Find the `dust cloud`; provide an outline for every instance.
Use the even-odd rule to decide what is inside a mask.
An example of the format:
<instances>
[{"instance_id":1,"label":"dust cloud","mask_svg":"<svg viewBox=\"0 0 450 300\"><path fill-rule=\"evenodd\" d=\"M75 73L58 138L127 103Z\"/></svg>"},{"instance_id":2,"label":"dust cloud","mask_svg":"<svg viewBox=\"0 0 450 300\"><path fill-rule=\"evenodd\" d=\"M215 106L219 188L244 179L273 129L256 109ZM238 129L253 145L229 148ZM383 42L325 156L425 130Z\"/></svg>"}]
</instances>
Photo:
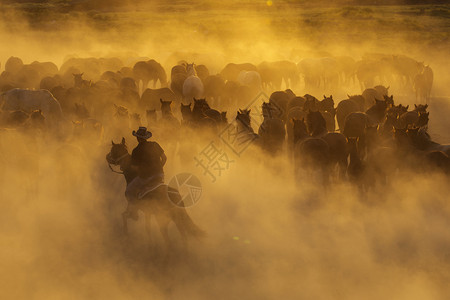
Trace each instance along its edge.
<instances>
[{"instance_id":1,"label":"dust cloud","mask_svg":"<svg viewBox=\"0 0 450 300\"><path fill-rule=\"evenodd\" d=\"M271 157L252 145L238 157L222 144L233 162L213 183L193 159L214 138L188 137L192 160L169 155L165 171L167 180L181 172L191 172L201 179L203 191L200 201L186 211L207 234L203 240L190 242L188 249L183 248L175 226L169 227L174 249L166 254L156 222L152 220L152 244L146 232L143 213L137 222L129 221L130 237L123 236L121 214L126 208L125 179L108 168L104 157L110 150L112 137L107 134L100 143L73 139L68 129L65 142L35 132L1 129L0 134L0 258L0 298L8 299L274 299L448 299L450 292L450 213L448 177L439 173L422 173L414 165L390 175L387 184L369 192L364 198L351 182L334 182L327 189L307 176L295 180L292 163L285 155ZM351 2L330 6L325 1L313 6L293 1L244 1L208 2L175 1L172 5L161 1L114 2L116 6L74 1L6 2L0 5L0 53L1 71L10 55L20 57L24 62L53 61L59 68L69 57L119 57L128 67L144 56L162 62L166 72L181 59L207 65L212 74L217 74L228 62L295 61L323 52L360 58L367 53L404 54L430 65L435 73L433 96L441 98L430 104L430 134L444 144L449 141L448 67L448 27L450 6L446 5L420 5L358 6ZM354 84L332 92L340 101L350 94L362 93L359 84ZM415 104L414 94L392 88L397 103ZM129 152L138 144L130 132L126 137ZM300 96L307 92L300 86L293 90ZM236 111L228 111L228 120L234 119Z\"/></svg>"}]
</instances>

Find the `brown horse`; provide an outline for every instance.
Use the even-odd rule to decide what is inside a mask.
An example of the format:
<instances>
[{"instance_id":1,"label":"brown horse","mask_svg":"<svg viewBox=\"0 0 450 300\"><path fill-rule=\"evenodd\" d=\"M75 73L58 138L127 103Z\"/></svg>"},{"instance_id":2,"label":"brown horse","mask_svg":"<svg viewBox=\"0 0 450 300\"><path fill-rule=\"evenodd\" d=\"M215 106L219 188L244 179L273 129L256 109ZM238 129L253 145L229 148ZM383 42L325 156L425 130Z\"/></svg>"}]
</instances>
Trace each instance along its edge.
<instances>
[{"instance_id":1,"label":"brown horse","mask_svg":"<svg viewBox=\"0 0 450 300\"><path fill-rule=\"evenodd\" d=\"M199 128L204 130L208 135L211 133L217 133L218 128L218 122L206 114L207 110L211 114L211 108L205 99L198 99L194 98L194 105L192 109L192 113L191 124L194 128ZM220 121L221 119L220 112L217 112L220 117ZM212 113L215 114L217 117L217 113Z\"/></svg>"},{"instance_id":2,"label":"brown horse","mask_svg":"<svg viewBox=\"0 0 450 300\"><path fill-rule=\"evenodd\" d=\"M367 173L368 175L367 167L364 161L359 157L361 156L359 152L358 143L359 137L347 137L349 153L349 163L347 169L347 173L349 180L358 186L360 192L364 192L368 190L368 186Z\"/></svg>"},{"instance_id":3,"label":"brown horse","mask_svg":"<svg viewBox=\"0 0 450 300\"><path fill-rule=\"evenodd\" d=\"M191 220L184 207L175 206L169 197L169 192L180 198L178 191L172 189L165 184L160 184L148 192L140 199L136 201L137 208L145 214L147 220L146 223L147 229L150 234L150 216L154 215L159 225L161 233L164 239L166 246L170 247L170 241L168 232L168 228L170 221L174 222L181 235L183 242L186 243L189 237L201 238L205 233ZM128 185L138 174L131 164L131 156L128 152L124 137L120 143L116 144L112 141L112 146L110 151L106 157L108 164L120 166L121 171L125 178ZM128 233L127 220L132 216L128 209L122 215L123 219L124 233Z\"/></svg>"},{"instance_id":4,"label":"brown horse","mask_svg":"<svg viewBox=\"0 0 450 300\"><path fill-rule=\"evenodd\" d=\"M381 124L384 120L388 106L387 102L384 100L377 100L376 98L374 106L373 104L366 112L367 117L368 116L369 123L374 124Z\"/></svg>"},{"instance_id":5,"label":"brown horse","mask_svg":"<svg viewBox=\"0 0 450 300\"><path fill-rule=\"evenodd\" d=\"M174 116L171 107L172 101L165 101L161 99L160 98L161 106L161 110L162 116L161 120L164 126L168 126L172 128L173 129L179 129L180 125L180 123L178 119Z\"/></svg>"},{"instance_id":6,"label":"brown horse","mask_svg":"<svg viewBox=\"0 0 450 300\"><path fill-rule=\"evenodd\" d=\"M328 133L327 125L326 121L321 112L317 111L309 111L306 116L306 122L309 134L313 137L321 137Z\"/></svg>"},{"instance_id":7,"label":"brown horse","mask_svg":"<svg viewBox=\"0 0 450 300\"><path fill-rule=\"evenodd\" d=\"M180 105L180 110L182 117L181 125L189 127L192 126L192 111L191 109L192 103L190 103L186 105L182 103Z\"/></svg>"},{"instance_id":8,"label":"brown horse","mask_svg":"<svg viewBox=\"0 0 450 300\"><path fill-rule=\"evenodd\" d=\"M320 181L326 186L329 180L330 156L330 148L326 141L320 138L309 137L306 124L303 119L301 120L297 120L293 119L294 143L295 143L294 150L294 156L295 176L299 179L298 175L299 175L298 171L302 169L306 171L307 176L311 178L318 169L320 172Z\"/></svg>"},{"instance_id":9,"label":"brown horse","mask_svg":"<svg viewBox=\"0 0 450 300\"><path fill-rule=\"evenodd\" d=\"M330 132L321 138L328 144L330 151L330 167L334 169L330 171L333 172L337 165L338 171L335 177L341 180L345 178L346 171L347 167L347 160L349 152L348 151L346 138L343 134L335 132Z\"/></svg>"},{"instance_id":10,"label":"brown horse","mask_svg":"<svg viewBox=\"0 0 450 300\"><path fill-rule=\"evenodd\" d=\"M344 126L343 133L347 138L352 137L358 137L358 151L362 157L365 156L366 151L365 138L365 129L369 123L369 118L365 113L361 112L353 112L348 115L345 120Z\"/></svg>"},{"instance_id":11,"label":"brown horse","mask_svg":"<svg viewBox=\"0 0 450 300\"><path fill-rule=\"evenodd\" d=\"M260 126L258 132L260 138L260 144L263 150L273 155L278 154L282 150L285 138L286 132L284 124L282 120L275 115L277 111L273 104L264 102L262 105L264 120Z\"/></svg>"},{"instance_id":12,"label":"brown horse","mask_svg":"<svg viewBox=\"0 0 450 300\"><path fill-rule=\"evenodd\" d=\"M336 117L338 125L340 132L343 132L344 129L345 119L349 114L355 112L360 111L358 105L354 102L348 99L346 99L339 102L336 109Z\"/></svg>"}]
</instances>

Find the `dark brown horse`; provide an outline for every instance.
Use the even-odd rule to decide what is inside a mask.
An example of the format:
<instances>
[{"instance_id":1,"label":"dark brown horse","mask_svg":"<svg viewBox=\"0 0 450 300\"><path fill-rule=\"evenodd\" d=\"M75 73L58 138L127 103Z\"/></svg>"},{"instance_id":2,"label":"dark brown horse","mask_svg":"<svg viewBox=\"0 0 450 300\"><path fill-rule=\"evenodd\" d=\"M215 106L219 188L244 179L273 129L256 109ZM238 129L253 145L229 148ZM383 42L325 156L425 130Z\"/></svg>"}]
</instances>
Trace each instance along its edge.
<instances>
[{"instance_id":1,"label":"dark brown horse","mask_svg":"<svg viewBox=\"0 0 450 300\"><path fill-rule=\"evenodd\" d=\"M295 175L299 180L299 171L305 170L308 177L314 176L315 171L320 171L320 179L323 184L327 186L329 179L330 157L330 149L326 141L320 138L309 137L306 124L305 124L304 120L294 120L293 121L294 140L295 144L294 149L294 157Z\"/></svg>"},{"instance_id":2,"label":"dark brown horse","mask_svg":"<svg viewBox=\"0 0 450 300\"><path fill-rule=\"evenodd\" d=\"M146 225L148 230L150 225L150 216L154 215L159 225L160 230L166 245L170 247L170 241L168 231L169 221L173 221L179 231L184 242L190 237L198 238L203 236L204 232L191 220L184 207L175 206L169 197L169 192L178 193L178 191L172 189L165 184L160 184L150 191L142 198L136 201L137 208L145 214L147 220ZM106 157L108 164L119 166L123 174L128 185L137 175L136 169L131 166L131 156L128 152L124 137L120 143L116 144L112 141L112 146L110 151ZM124 231L126 234L128 230L127 221L132 215L128 209L122 214L123 220Z\"/></svg>"},{"instance_id":3,"label":"dark brown horse","mask_svg":"<svg viewBox=\"0 0 450 300\"><path fill-rule=\"evenodd\" d=\"M330 151L330 167L333 169L329 170L333 173L334 169L337 165L338 171L335 177L341 180L345 178L346 171L347 167L348 151L346 138L343 134L334 132L330 132L325 135L321 138L328 144Z\"/></svg>"},{"instance_id":4,"label":"dark brown horse","mask_svg":"<svg viewBox=\"0 0 450 300\"><path fill-rule=\"evenodd\" d=\"M307 114L306 118L306 122L309 134L313 137L321 137L328 133L327 125L326 121L321 112L317 111L309 111Z\"/></svg>"},{"instance_id":5,"label":"dark brown horse","mask_svg":"<svg viewBox=\"0 0 450 300\"><path fill-rule=\"evenodd\" d=\"M375 99L375 104L370 107L366 112L366 114L368 117L369 122L372 124L381 124L384 120L388 106L387 102L383 100L379 100Z\"/></svg>"},{"instance_id":6,"label":"dark brown horse","mask_svg":"<svg viewBox=\"0 0 450 300\"><path fill-rule=\"evenodd\" d=\"M365 164L360 157L362 155L359 153L358 142L359 137L347 137L348 144L349 154L349 163L347 169L347 174L350 181L357 185L361 192L367 191L368 186L367 185L367 168Z\"/></svg>"},{"instance_id":7,"label":"dark brown horse","mask_svg":"<svg viewBox=\"0 0 450 300\"><path fill-rule=\"evenodd\" d=\"M186 105L182 103L180 105L180 111L182 116L182 120L181 124L184 126L188 126L188 127L192 126L192 118L193 118L191 109L192 103L190 103Z\"/></svg>"},{"instance_id":8,"label":"dark brown horse","mask_svg":"<svg viewBox=\"0 0 450 300\"><path fill-rule=\"evenodd\" d=\"M328 97L327 98L324 94L324 99L320 101L318 101L317 106L318 110L322 112L330 112L328 113L332 114L333 118L334 119L336 111L335 110L334 105L334 101L332 95L331 95Z\"/></svg>"},{"instance_id":9,"label":"dark brown horse","mask_svg":"<svg viewBox=\"0 0 450 300\"><path fill-rule=\"evenodd\" d=\"M262 110L264 119L259 128L258 133L260 140L260 144L263 150L273 155L277 154L282 150L285 138L286 132L284 124L281 118L276 117L277 115L277 111L273 104L264 102L262 105Z\"/></svg>"},{"instance_id":10,"label":"dark brown horse","mask_svg":"<svg viewBox=\"0 0 450 300\"><path fill-rule=\"evenodd\" d=\"M163 125L167 126L172 127L176 129L180 126L180 122L179 121L173 114L171 107L172 101L165 101L161 99L160 98L161 106L161 110L162 116L161 120L163 124Z\"/></svg>"},{"instance_id":11,"label":"dark brown horse","mask_svg":"<svg viewBox=\"0 0 450 300\"><path fill-rule=\"evenodd\" d=\"M348 115L345 120L343 133L347 138L354 137L358 137L358 146L359 152L362 157L365 156L366 149L365 142L366 144L365 137L365 129L369 123L368 117L365 113L361 112L353 112Z\"/></svg>"},{"instance_id":12,"label":"dark brown horse","mask_svg":"<svg viewBox=\"0 0 450 300\"><path fill-rule=\"evenodd\" d=\"M206 99L198 99L194 98L194 105L192 111L192 117L194 122L197 123L201 123L204 118L206 118L205 111L211 108L207 102Z\"/></svg>"},{"instance_id":13,"label":"dark brown horse","mask_svg":"<svg viewBox=\"0 0 450 300\"><path fill-rule=\"evenodd\" d=\"M350 113L361 111L357 103L349 99L347 99L339 102L336 109L336 117L338 125L340 132L343 132L344 127L345 119Z\"/></svg>"},{"instance_id":14,"label":"dark brown horse","mask_svg":"<svg viewBox=\"0 0 450 300\"><path fill-rule=\"evenodd\" d=\"M235 118L236 122L235 128L236 132L236 140L238 144L242 144L251 143L255 144L259 146L260 144L259 137L254 131L251 125L250 109L239 109Z\"/></svg>"},{"instance_id":15,"label":"dark brown horse","mask_svg":"<svg viewBox=\"0 0 450 300\"><path fill-rule=\"evenodd\" d=\"M211 111L211 108L205 99L198 99L194 98L194 105L192 111L192 123L193 127L204 129L208 133L217 133L220 124L214 119L207 115L206 112L212 116L212 114L217 115L217 114ZM216 119L219 120L219 117ZM221 114L217 112L219 115ZM221 121L221 116L220 119Z\"/></svg>"}]
</instances>

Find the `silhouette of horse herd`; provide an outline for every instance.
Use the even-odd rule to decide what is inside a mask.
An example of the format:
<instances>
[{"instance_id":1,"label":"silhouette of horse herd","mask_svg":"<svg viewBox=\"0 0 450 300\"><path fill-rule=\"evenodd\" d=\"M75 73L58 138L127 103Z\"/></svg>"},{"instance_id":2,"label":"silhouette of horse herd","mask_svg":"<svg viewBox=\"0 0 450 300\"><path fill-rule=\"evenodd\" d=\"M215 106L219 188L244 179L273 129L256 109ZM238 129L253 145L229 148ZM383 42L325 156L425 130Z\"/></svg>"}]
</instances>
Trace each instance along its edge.
<instances>
[{"instance_id":1,"label":"silhouette of horse herd","mask_svg":"<svg viewBox=\"0 0 450 300\"><path fill-rule=\"evenodd\" d=\"M249 63L228 63L217 74L211 74L207 65L197 65L182 60L171 68L168 77L164 67L154 59L142 60L126 65L120 58L70 58L59 67L53 62L34 62L26 65L19 57L9 57L0 76L0 124L3 130L16 130L40 139L74 143L86 147L98 147L112 140L130 139L132 130L144 125L153 133L154 139L162 144L169 159L179 158L182 163L190 162L198 150L192 141L214 139L225 126L234 126L238 138L253 140L252 148L260 148L267 157L287 157L299 177L306 172L326 185L335 180L348 180L364 190L385 182L399 170L414 167L415 172L439 171L448 174L450 170L450 145L442 145L432 141L428 132L429 114L427 110L433 82L433 72L429 66L403 55L370 54L357 61L350 57L328 57L306 58L297 63L289 61L263 62L257 65ZM362 93L337 101L329 93L319 98L309 94L297 95L294 91L328 91L353 85L360 86ZM258 128L253 128L251 110L244 107L262 91L271 96L261 106L263 121ZM398 104L394 96L389 94L389 84L410 92L411 102L418 103L414 106Z\"/></svg>"}]
</instances>

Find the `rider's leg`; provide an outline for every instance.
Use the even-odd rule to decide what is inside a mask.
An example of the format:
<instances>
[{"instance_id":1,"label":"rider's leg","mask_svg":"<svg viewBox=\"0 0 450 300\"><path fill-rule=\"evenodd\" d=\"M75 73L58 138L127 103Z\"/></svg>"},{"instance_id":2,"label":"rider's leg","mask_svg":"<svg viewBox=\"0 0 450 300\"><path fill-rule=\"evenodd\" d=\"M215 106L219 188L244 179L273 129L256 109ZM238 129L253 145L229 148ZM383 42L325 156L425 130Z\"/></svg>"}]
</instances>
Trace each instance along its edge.
<instances>
[{"instance_id":1,"label":"rider's leg","mask_svg":"<svg viewBox=\"0 0 450 300\"><path fill-rule=\"evenodd\" d=\"M131 199L133 200L129 200L128 203L127 209L128 217L134 219L132 220L136 221L139 219L138 212L138 206L137 204L138 200L136 199Z\"/></svg>"}]
</instances>

